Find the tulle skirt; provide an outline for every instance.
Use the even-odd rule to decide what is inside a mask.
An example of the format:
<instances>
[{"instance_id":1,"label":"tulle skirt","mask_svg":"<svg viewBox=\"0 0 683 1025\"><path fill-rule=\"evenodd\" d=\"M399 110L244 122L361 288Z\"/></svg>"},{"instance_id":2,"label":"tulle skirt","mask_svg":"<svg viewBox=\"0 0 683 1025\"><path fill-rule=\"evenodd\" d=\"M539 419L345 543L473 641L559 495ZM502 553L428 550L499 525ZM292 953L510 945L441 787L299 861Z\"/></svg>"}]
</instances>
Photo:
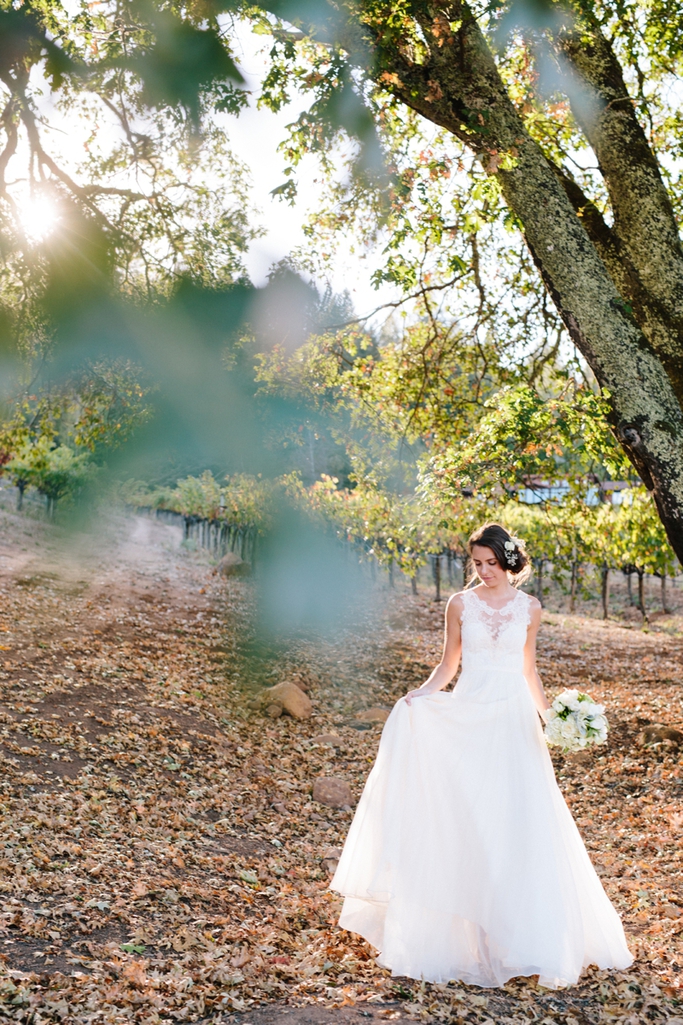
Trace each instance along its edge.
<instances>
[{"instance_id":1,"label":"tulle skirt","mask_svg":"<svg viewBox=\"0 0 683 1025\"><path fill-rule=\"evenodd\" d=\"M539 721L525 679L519 672L464 670L454 691L416 698L409 707L402 698L395 706L383 730L378 755L363 792L331 887L345 896L339 925L364 937L379 950L378 962L396 975L436 982L456 980L485 987L500 986L512 977L538 975L541 986L556 988L575 983L585 965L624 969L632 963L620 919L606 895L558 787Z\"/></svg>"}]
</instances>

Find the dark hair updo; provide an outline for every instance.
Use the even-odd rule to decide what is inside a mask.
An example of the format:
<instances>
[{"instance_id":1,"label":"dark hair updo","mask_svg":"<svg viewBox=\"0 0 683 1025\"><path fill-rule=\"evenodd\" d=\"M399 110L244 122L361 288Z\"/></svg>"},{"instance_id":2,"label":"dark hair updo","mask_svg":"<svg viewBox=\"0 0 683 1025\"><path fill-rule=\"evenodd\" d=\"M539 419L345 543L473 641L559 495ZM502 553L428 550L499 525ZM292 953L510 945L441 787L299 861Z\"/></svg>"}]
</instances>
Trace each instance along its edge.
<instances>
[{"instance_id":1,"label":"dark hair updo","mask_svg":"<svg viewBox=\"0 0 683 1025\"><path fill-rule=\"evenodd\" d=\"M471 558L473 546L488 547L494 554L500 567L504 569L509 573L512 582L516 587L525 582L531 576L531 565L522 541L512 536L501 524L493 522L483 525L473 532L468 541L467 548ZM471 581L477 575L475 570L470 579Z\"/></svg>"}]
</instances>

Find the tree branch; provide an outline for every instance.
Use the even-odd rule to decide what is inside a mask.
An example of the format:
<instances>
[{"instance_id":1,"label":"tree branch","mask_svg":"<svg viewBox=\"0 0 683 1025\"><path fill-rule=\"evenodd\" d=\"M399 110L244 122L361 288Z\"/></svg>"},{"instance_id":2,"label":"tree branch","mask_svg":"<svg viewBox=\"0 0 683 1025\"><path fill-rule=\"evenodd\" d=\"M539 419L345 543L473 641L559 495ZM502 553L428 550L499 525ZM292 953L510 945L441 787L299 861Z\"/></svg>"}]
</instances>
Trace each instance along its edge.
<instances>
[{"instance_id":1,"label":"tree branch","mask_svg":"<svg viewBox=\"0 0 683 1025\"><path fill-rule=\"evenodd\" d=\"M389 301L378 306L368 314L350 319L342 323L325 327L326 331L337 331L353 325L363 323L371 318L381 311L387 309L398 309L406 303L415 299L425 298L425 293L445 290L450 288L464 277L466 273L461 273L444 282L434 285L422 286L412 293L394 301Z\"/></svg>"},{"instance_id":2,"label":"tree branch","mask_svg":"<svg viewBox=\"0 0 683 1025\"><path fill-rule=\"evenodd\" d=\"M116 196L127 199L133 202L144 201L152 202L155 198L154 194L148 194L137 192L133 190L119 187L107 186L92 184L77 186L81 191L81 194L85 196L108 195Z\"/></svg>"},{"instance_id":3,"label":"tree branch","mask_svg":"<svg viewBox=\"0 0 683 1025\"><path fill-rule=\"evenodd\" d=\"M16 103L13 96L5 106L0 121L5 129L7 137L7 142L0 156L0 190L4 193L6 189L5 174L8 163L16 151L18 142L18 132L16 120Z\"/></svg>"},{"instance_id":4,"label":"tree branch","mask_svg":"<svg viewBox=\"0 0 683 1025\"><path fill-rule=\"evenodd\" d=\"M468 5L460 0L415 0L412 8L428 50L417 63L411 59L409 49L390 34L379 7L374 21L366 15L366 23L374 32L380 70L375 73L379 83L420 114L459 137L479 156L485 170L497 177L508 206L520 219L529 250L572 339L589 363L600 385L609 391L615 432L641 476L653 490L660 514L675 549L683 556L683 417L677 393L658 355L653 352L574 208L563 185L540 148L527 131L500 76L492 54Z\"/></svg>"},{"instance_id":5,"label":"tree branch","mask_svg":"<svg viewBox=\"0 0 683 1025\"><path fill-rule=\"evenodd\" d=\"M634 300L640 292L648 294L648 321L642 325L651 345L661 357L678 385L683 384L683 252L673 209L654 153L636 115L635 102L628 92L618 60L596 21L592 20L557 35L555 42L563 77L563 87L569 99L575 117L597 157L608 191L614 215L613 236L617 240L620 256L627 264Z\"/></svg>"},{"instance_id":6,"label":"tree branch","mask_svg":"<svg viewBox=\"0 0 683 1025\"><path fill-rule=\"evenodd\" d=\"M21 116L28 136L32 154L36 157L40 165L47 167L62 184L89 209L99 223L106 228L113 234L115 231L114 227L89 196L86 187L80 185L61 169L49 154L44 150L32 110L27 97L23 93L18 96L21 104Z\"/></svg>"},{"instance_id":7,"label":"tree branch","mask_svg":"<svg viewBox=\"0 0 683 1025\"><path fill-rule=\"evenodd\" d=\"M116 117L121 125L134 155L134 160L149 159L149 155L151 147L151 141L150 137L142 133L134 132L131 127L125 111L120 109L102 93L98 92L97 94L100 99Z\"/></svg>"}]
</instances>

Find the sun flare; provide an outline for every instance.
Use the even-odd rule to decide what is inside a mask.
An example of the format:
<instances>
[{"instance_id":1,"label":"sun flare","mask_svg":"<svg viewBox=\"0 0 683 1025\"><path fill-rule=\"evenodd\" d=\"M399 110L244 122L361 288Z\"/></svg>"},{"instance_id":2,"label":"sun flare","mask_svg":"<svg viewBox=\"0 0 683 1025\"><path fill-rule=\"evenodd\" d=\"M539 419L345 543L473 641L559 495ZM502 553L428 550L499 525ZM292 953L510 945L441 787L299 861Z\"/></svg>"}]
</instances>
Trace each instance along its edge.
<instances>
[{"instance_id":1,"label":"sun flare","mask_svg":"<svg viewBox=\"0 0 683 1025\"><path fill-rule=\"evenodd\" d=\"M29 199L19 207L19 220L23 231L29 241L35 243L44 241L54 230L60 219L58 207L53 200L46 196L36 196Z\"/></svg>"}]
</instances>

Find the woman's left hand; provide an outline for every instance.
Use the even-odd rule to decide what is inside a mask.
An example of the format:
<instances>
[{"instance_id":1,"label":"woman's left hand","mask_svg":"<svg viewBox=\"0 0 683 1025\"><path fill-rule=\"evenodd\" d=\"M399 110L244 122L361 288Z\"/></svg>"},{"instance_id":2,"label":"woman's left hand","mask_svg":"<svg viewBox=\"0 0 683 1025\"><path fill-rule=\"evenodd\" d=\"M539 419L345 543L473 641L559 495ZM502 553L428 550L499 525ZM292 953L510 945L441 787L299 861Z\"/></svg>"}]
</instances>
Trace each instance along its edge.
<instances>
[{"instance_id":1,"label":"woman's left hand","mask_svg":"<svg viewBox=\"0 0 683 1025\"><path fill-rule=\"evenodd\" d=\"M426 690L423 686L422 688L415 689L407 693L404 697L406 704L410 705L413 698L423 696L428 696L431 692Z\"/></svg>"}]
</instances>

